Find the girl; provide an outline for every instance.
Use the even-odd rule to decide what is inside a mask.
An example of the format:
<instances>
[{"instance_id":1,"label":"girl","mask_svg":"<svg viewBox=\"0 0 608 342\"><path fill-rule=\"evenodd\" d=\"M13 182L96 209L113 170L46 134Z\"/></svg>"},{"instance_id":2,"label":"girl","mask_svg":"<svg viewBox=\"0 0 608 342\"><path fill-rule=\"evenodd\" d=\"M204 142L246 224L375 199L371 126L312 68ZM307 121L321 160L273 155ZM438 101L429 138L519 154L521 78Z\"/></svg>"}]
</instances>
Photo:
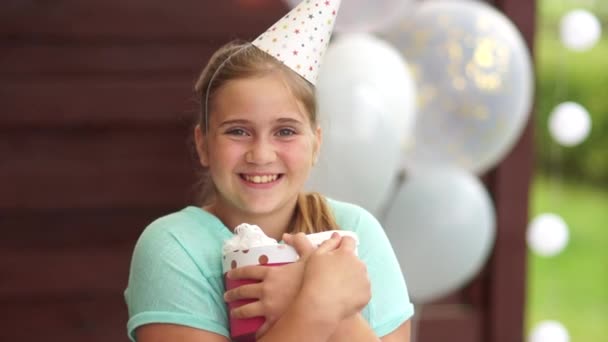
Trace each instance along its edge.
<instances>
[{"instance_id":1,"label":"girl","mask_svg":"<svg viewBox=\"0 0 608 342\"><path fill-rule=\"evenodd\" d=\"M373 216L358 206L325 198L319 194L302 192L306 180L317 158L322 138L317 119L313 85L298 73L251 43L232 42L219 49L213 56L197 82L195 88L203 106L194 134L202 175L202 199L200 203L156 220L145 229L135 246L125 298L129 309L128 333L130 338L140 342L163 341L229 342L228 317L243 318L264 316L267 322L258 332L258 341L409 341L409 319L414 313L399 266L383 229ZM232 229L242 223L257 224L269 236L294 246L301 257L297 263L276 267L250 266L231 270L227 276L236 279L257 279L261 282L225 292L221 264L222 242L232 236ZM303 234L343 228L357 232L359 239L358 256L354 253L355 243L351 238L335 235L315 250ZM246 298L257 300L229 312L225 303Z\"/></svg>"}]
</instances>

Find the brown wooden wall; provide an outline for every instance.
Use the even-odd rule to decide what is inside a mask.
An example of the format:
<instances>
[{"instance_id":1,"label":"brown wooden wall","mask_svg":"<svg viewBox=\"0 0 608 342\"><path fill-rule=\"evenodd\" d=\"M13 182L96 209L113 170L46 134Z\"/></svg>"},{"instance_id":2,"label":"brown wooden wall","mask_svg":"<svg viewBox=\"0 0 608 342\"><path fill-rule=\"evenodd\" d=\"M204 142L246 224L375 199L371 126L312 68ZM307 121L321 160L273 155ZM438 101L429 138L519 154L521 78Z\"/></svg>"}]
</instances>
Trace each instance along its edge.
<instances>
[{"instance_id":1,"label":"brown wooden wall","mask_svg":"<svg viewBox=\"0 0 608 342\"><path fill-rule=\"evenodd\" d=\"M0 224L2 235L0 242L0 341L126 341L126 308L122 299L132 248L141 230L154 218L190 203L194 178L187 137L190 131L190 118L198 106L190 93L193 82L213 49L231 38L251 39L275 22L287 10L280 0L165 1L157 0L101 1L59 0L54 1L6 0L0 7ZM524 230L527 222L527 193L531 167L531 124L516 148L497 169L484 177L496 201L498 216L498 242L489 265L467 289L423 309L419 342L454 341L471 342L522 342L525 258ZM512 18L531 44L534 30L534 0L497 0L495 5Z\"/></svg>"}]
</instances>

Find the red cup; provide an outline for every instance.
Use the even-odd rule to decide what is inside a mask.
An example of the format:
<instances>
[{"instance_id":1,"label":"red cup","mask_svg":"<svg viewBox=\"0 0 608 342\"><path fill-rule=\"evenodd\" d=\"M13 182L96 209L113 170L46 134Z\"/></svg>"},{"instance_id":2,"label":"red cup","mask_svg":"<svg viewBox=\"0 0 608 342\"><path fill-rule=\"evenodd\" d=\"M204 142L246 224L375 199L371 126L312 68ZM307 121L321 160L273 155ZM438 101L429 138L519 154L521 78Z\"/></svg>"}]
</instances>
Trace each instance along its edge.
<instances>
[{"instance_id":1,"label":"red cup","mask_svg":"<svg viewBox=\"0 0 608 342\"><path fill-rule=\"evenodd\" d=\"M239 279L241 280L227 279L226 272L231 269L251 265L279 266L291 263L297 260L298 256L295 250L289 245L277 245L258 247L254 247L247 250L236 250L225 254L223 258L224 279L226 290L230 290L243 285L259 282L257 280ZM265 321L265 317L256 317L244 319L236 319L229 316L230 330L231 339L238 342L246 342L255 341L255 334ZM248 299L228 303L228 307L229 311L233 309L249 303L255 302L258 299Z\"/></svg>"},{"instance_id":2,"label":"red cup","mask_svg":"<svg viewBox=\"0 0 608 342\"><path fill-rule=\"evenodd\" d=\"M252 265L278 266L283 265L297 261L299 257L294 248L288 245L282 244L256 247L248 249L231 251L223 254L223 271L224 275L231 269ZM245 319L234 319L230 316L230 332L232 340L239 342L244 342L255 341L255 336L258 329L262 326L265 321L265 317L256 317ZM327 231L319 233L307 235L313 245L318 246L325 240L329 238L334 231ZM248 284L256 283L256 280L232 280L224 276L226 290L230 290L243 285ZM230 310L255 301L257 299L250 299L248 300L241 300L228 303L228 309ZM346 236L350 236L357 239L356 234L349 231L336 231L341 235Z\"/></svg>"},{"instance_id":3,"label":"red cup","mask_svg":"<svg viewBox=\"0 0 608 342\"><path fill-rule=\"evenodd\" d=\"M255 337L258 330L263 324L266 318L262 317L255 317L244 319L238 319L230 317L230 331L232 340L239 342L252 342L256 340ZM239 279L240 280L228 279L225 275L225 286L227 291L243 285L257 283L257 280ZM239 300L228 303L228 307L229 311L249 303L255 302L258 299L248 299L244 300ZM264 266L281 266L289 263L275 263L273 264L267 264Z\"/></svg>"}]
</instances>

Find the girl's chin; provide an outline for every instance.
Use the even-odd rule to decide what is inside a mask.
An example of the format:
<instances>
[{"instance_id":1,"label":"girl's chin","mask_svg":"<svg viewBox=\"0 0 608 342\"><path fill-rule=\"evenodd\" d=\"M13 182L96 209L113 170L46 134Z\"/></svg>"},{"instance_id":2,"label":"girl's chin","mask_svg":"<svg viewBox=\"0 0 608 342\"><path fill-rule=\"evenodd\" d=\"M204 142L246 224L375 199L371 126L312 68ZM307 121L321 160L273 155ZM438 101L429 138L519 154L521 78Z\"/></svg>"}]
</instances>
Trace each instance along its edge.
<instances>
[{"instance_id":1,"label":"girl's chin","mask_svg":"<svg viewBox=\"0 0 608 342\"><path fill-rule=\"evenodd\" d=\"M285 207L288 202L292 202L284 198L268 198L271 197L267 195L265 196L248 196L245 198L243 198L243 209L247 212L252 215L260 215L273 214Z\"/></svg>"}]
</instances>

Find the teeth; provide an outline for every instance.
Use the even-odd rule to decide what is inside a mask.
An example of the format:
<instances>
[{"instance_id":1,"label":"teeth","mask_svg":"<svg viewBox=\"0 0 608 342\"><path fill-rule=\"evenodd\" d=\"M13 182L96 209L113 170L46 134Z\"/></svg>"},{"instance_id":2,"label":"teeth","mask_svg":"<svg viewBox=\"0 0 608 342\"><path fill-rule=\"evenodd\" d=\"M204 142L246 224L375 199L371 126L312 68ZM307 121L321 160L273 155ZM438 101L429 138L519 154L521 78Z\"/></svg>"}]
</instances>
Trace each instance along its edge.
<instances>
[{"instance_id":1,"label":"teeth","mask_svg":"<svg viewBox=\"0 0 608 342\"><path fill-rule=\"evenodd\" d=\"M249 176L245 175L245 179L250 182L258 184L262 184L271 182L275 181L278 177L279 176L275 174L275 175Z\"/></svg>"}]
</instances>

